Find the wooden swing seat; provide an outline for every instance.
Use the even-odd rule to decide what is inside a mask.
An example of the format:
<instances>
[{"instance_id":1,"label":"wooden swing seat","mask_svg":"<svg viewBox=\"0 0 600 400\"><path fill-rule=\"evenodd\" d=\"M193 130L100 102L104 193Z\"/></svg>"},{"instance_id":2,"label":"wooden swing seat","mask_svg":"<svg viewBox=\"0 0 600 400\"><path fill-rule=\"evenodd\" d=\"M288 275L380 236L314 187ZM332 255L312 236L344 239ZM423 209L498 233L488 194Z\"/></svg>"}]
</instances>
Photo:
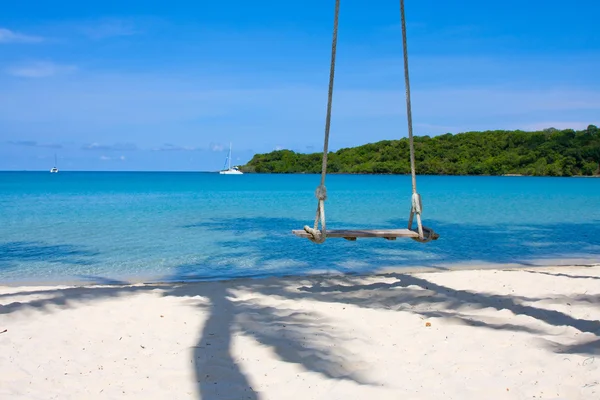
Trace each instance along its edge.
<instances>
[{"instance_id":1,"label":"wooden swing seat","mask_svg":"<svg viewBox=\"0 0 600 400\"><path fill-rule=\"evenodd\" d=\"M327 238L343 238L347 240L354 241L358 238L383 238L389 240L395 240L398 238L419 238L418 232L407 229L376 229L372 230L360 229L340 229L338 230L327 230L326 232ZM307 238L312 236L304 230L293 230L292 233L298 237ZM438 240L439 235L433 232L432 240ZM423 230L427 230L424 226Z\"/></svg>"}]
</instances>

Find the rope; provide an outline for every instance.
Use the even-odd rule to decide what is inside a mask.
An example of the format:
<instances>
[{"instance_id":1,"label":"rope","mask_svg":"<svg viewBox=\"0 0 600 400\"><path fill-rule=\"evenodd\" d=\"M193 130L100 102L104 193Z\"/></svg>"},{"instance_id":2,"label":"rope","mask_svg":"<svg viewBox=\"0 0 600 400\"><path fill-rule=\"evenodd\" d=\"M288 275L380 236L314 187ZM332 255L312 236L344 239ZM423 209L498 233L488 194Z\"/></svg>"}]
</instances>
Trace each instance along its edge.
<instances>
[{"instance_id":1,"label":"rope","mask_svg":"<svg viewBox=\"0 0 600 400\"><path fill-rule=\"evenodd\" d=\"M417 193L416 180L416 173L414 151L414 143L412 125L411 99L410 96L410 86L408 62L408 55L405 20L404 0L400 0L402 33L403 45L404 68L406 95L407 118L408 122L408 131L410 151L410 160L412 180L412 190L413 194Z\"/></svg>"},{"instance_id":2,"label":"rope","mask_svg":"<svg viewBox=\"0 0 600 400\"><path fill-rule=\"evenodd\" d=\"M422 205L421 196L417 193L415 158L414 142L412 124L409 71L408 64L408 56L406 26L405 19L404 0L400 0L400 8L402 31L403 52L404 60L404 70L406 93L406 100L408 127L409 144L410 152L410 160L412 184L412 201L411 210L408 225L408 229L412 229L413 220L416 215L419 238L413 238L420 242L426 242L431 240L434 234L432 230L426 228L427 234L426 238L421 219Z\"/></svg>"},{"instance_id":3,"label":"rope","mask_svg":"<svg viewBox=\"0 0 600 400\"><path fill-rule=\"evenodd\" d=\"M327 171L327 166L328 150L330 130L331 113L334 81L337 40L340 0L336 0L335 4L333 33L329 82L327 111L326 116L324 144L322 163L321 181L319 187L317 187L315 194L318 200L316 215L313 229L308 226L304 227L305 231L311 234L310 240L315 243L324 243L326 239L326 225L324 203L327 197L327 192L325 182ZM318 229L319 222L321 222L321 230Z\"/></svg>"}]
</instances>

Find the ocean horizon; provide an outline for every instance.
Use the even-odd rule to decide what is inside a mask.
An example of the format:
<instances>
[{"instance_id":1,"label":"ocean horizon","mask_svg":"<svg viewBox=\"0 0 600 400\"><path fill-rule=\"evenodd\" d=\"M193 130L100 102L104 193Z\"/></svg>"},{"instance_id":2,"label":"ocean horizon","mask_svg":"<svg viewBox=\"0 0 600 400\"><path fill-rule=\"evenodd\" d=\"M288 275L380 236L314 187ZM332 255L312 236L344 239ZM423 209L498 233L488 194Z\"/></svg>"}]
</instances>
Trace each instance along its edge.
<instances>
[{"instance_id":1,"label":"ocean horizon","mask_svg":"<svg viewBox=\"0 0 600 400\"><path fill-rule=\"evenodd\" d=\"M424 244L408 239L395 240L365 239L353 242L330 238L322 246L294 236L291 231L313 223L317 201L313 193L319 182L317 174L246 174L242 176L219 175L216 171L105 171L68 171L51 174L47 171L5 171L0 173L0 280L3 284L87 282L101 283L190 281L326 273L366 273L385 268L451 268L456 266L513 265L557 265L600 262L600 184L598 180L515 176L417 176L418 191L423 196L423 222L441 235L437 241ZM411 190L410 175L333 174L327 179L328 195L326 206L327 228L405 228L409 214Z\"/></svg>"},{"instance_id":2,"label":"ocean horizon","mask_svg":"<svg viewBox=\"0 0 600 400\"><path fill-rule=\"evenodd\" d=\"M71 173L190 173L213 174L218 174L222 169L214 170L60 170L60 174ZM434 175L430 174L423 174L417 176L430 176L459 177L520 177L543 178L600 178L600 175L577 175L557 177L555 176L537 176L517 174L489 175L480 174L482 175L438 174ZM391 173L358 173L336 172L327 172L327 176L334 175L344 175L391 176L411 176L410 173L403 174ZM308 172L280 173L244 172L243 175L321 175L321 173ZM0 173L46 173L50 170L18 170L0 170Z\"/></svg>"}]
</instances>

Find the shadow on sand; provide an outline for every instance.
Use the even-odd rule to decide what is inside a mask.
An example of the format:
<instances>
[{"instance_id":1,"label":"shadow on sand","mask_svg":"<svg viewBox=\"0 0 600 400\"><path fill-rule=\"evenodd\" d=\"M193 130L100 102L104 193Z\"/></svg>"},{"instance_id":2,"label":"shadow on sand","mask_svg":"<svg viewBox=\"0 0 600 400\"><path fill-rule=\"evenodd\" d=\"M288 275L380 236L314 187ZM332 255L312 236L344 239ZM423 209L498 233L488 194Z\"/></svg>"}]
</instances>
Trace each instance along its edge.
<instances>
[{"instance_id":1,"label":"shadow on sand","mask_svg":"<svg viewBox=\"0 0 600 400\"><path fill-rule=\"evenodd\" d=\"M348 335L323 316L311 311L302 312L268 306L251 296L239 297L240 292L285 299L299 299L320 302L350 304L364 308L408 311L424 316L456 319L475 328L518 331L535 336L545 334L547 327L568 326L592 335L593 339L570 346L548 343L547 349L556 353L600 355L600 321L572 317L562 312L539 308L531 304L540 301L564 301L559 298L532 298L484 293L474 290L459 290L437 284L422 276L394 272L375 275L384 282L366 284L360 276L308 276L275 280L244 279L207 283L181 284L177 283L124 286L110 278L88 277L91 282L110 285L61 289L42 289L19 295L43 294L42 298L26 302L11 301L12 294L0 295L0 314L10 314L33 308L43 312L54 312L58 308L74 307L101 299L157 290L164 296L206 298L206 305L199 306L209 315L192 350L199 398L205 400L228 399L259 399L260 394L251 384L232 354L232 341L237 334L250 337L273 351L281 361L300 365L303 369L334 380L348 380L365 385L379 384L349 366L361 364L343 344ZM401 266L414 265L445 268L439 264L472 261L473 246L479 246L479 260L528 264L528 259L564 257L560 241L574 242L579 247L593 245L593 237L599 237L600 228L596 226L538 226L520 230L508 227L465 227L437 224L436 228L442 235L437 244L423 246L412 241L400 243L373 241L358 243L332 241L323 246L315 246L306 240L291 238L287 230L300 227L302 222L290 219L269 219L259 218L233 221L206 221L188 225L185 229L228 232L233 237L262 233L259 239L244 241L226 240L220 244L230 250L227 256L207 257L204 262L208 265L219 262L224 268L236 268L236 256L252 256L257 270L294 261L294 273L301 266L330 266L340 272L367 272L374 267L368 264ZM60 249L33 248L31 244L5 244L0 249L0 263L6 263L36 253L58 254L57 261L66 262L71 255L74 261L88 255L68 246ZM490 308L528 316L540 323L526 326L519 323L500 324L476 318L460 310ZM183 265L164 281L202 279L203 266ZM558 279L599 279L592 276L540 272L533 269L528 272L554 275ZM600 305L600 294L582 295L571 300ZM527 245L522 239L536 237L544 246ZM574 240L569 232L587 232ZM485 242L492 244L490 251L480 251ZM509 254L520 254L519 260Z\"/></svg>"}]
</instances>

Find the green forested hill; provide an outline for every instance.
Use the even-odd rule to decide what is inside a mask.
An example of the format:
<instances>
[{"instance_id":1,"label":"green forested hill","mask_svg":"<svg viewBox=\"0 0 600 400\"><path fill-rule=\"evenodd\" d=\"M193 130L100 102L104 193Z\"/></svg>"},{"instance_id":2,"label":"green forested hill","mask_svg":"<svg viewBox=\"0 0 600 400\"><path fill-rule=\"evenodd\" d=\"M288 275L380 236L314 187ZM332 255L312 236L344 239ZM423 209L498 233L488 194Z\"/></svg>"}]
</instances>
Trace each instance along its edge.
<instances>
[{"instance_id":1,"label":"green forested hill","mask_svg":"<svg viewBox=\"0 0 600 400\"><path fill-rule=\"evenodd\" d=\"M514 131L501 131L467 132L454 135L448 134L432 137L427 136L415 137L415 149L417 174L454 175L495 175L514 174L546 176L600 175L600 129L591 124L586 130L576 131L571 129L559 130L552 128L536 132ZM357 173L406 174L410 173L408 138L398 140L383 141L351 148L345 148L329 154L328 172L337 173ZM282 150L264 154L256 154L250 162L240 168L245 172L268 173L319 173L321 169L321 153L306 154L298 153L288 150Z\"/></svg>"}]
</instances>

